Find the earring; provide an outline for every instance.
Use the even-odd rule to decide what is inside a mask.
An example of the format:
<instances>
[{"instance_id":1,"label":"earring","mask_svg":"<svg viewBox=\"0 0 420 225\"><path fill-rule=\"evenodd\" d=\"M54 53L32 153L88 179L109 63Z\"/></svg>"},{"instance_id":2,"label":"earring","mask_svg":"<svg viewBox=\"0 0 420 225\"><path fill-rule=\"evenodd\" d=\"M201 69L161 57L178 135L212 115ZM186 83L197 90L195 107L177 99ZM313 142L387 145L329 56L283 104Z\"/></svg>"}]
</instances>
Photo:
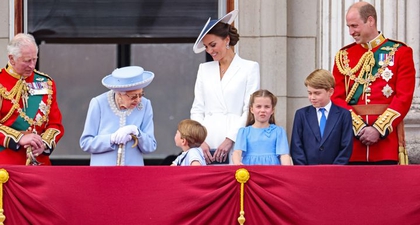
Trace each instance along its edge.
<instances>
[{"instance_id":1,"label":"earring","mask_svg":"<svg viewBox=\"0 0 420 225\"><path fill-rule=\"evenodd\" d=\"M226 44L226 49L230 49L229 43Z\"/></svg>"}]
</instances>

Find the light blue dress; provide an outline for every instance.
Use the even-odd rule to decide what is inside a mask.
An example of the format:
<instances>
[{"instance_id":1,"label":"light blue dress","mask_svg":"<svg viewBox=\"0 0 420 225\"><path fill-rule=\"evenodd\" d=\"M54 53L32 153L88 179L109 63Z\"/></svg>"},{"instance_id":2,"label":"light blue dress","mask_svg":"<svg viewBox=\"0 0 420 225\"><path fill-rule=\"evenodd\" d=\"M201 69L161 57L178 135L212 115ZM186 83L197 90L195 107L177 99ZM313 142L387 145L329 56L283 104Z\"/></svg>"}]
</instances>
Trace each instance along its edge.
<instances>
[{"instance_id":1,"label":"light blue dress","mask_svg":"<svg viewBox=\"0 0 420 225\"><path fill-rule=\"evenodd\" d=\"M153 114L151 101L144 97L141 98L141 107L137 107L133 109L123 110L118 110L114 98L114 91L109 91L91 99L83 132L80 139L80 146L82 150L91 154L90 165L103 166L115 166L117 162L118 145L110 143L111 134L121 127L127 125L136 125L139 131L138 140L138 145L132 147L135 141L131 140L125 144L122 159L122 165L140 166L144 165L143 153L150 153L155 151L157 147L154 131Z\"/></svg>"},{"instance_id":2,"label":"light blue dress","mask_svg":"<svg viewBox=\"0 0 420 225\"><path fill-rule=\"evenodd\" d=\"M178 166L190 166L193 161L198 161L202 166L206 166L206 164L203 151L202 150L199 146L198 148L191 148L188 150L184 152L176 158L172 163Z\"/></svg>"},{"instance_id":3,"label":"light blue dress","mask_svg":"<svg viewBox=\"0 0 420 225\"><path fill-rule=\"evenodd\" d=\"M239 129L238 135L235 143L234 150L242 150L242 163L245 165L280 165L279 156L285 154L289 154L289 149L287 137L285 130L283 128L273 124L271 124L266 128L255 128L251 126L244 127Z\"/></svg>"}]
</instances>

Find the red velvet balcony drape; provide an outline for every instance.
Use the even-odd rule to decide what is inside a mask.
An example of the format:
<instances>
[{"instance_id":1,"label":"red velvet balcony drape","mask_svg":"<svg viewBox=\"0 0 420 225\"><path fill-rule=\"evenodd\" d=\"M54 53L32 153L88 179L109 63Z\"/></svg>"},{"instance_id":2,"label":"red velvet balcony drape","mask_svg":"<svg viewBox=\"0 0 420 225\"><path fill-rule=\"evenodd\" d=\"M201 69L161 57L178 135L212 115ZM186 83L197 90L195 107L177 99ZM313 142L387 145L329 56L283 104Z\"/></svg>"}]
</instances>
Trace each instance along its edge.
<instances>
[{"instance_id":1,"label":"red velvet balcony drape","mask_svg":"<svg viewBox=\"0 0 420 225\"><path fill-rule=\"evenodd\" d=\"M240 168L247 168L251 177L245 185L244 206L246 225L287 224L317 225L358 224L380 225L393 224L420 224L420 166L254 166L242 167L232 166L176 167L151 166L141 167L79 167L57 166L46 167L4 166L9 174L9 180L3 186L4 191L3 202L6 225L66 225L89 225L108 224L129 225L192 224L196 225L206 224L227 225L238 224L240 205L240 185L235 178L235 171Z\"/></svg>"}]
</instances>

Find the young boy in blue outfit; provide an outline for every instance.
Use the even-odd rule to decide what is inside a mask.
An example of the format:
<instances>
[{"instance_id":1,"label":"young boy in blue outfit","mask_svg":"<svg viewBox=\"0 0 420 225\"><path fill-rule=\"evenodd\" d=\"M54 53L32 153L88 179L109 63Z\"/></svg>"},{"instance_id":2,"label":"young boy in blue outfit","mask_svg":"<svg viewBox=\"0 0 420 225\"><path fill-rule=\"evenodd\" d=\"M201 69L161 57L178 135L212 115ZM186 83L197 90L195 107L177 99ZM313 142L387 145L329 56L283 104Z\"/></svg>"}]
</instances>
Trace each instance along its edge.
<instances>
[{"instance_id":1,"label":"young boy in blue outfit","mask_svg":"<svg viewBox=\"0 0 420 225\"><path fill-rule=\"evenodd\" d=\"M200 146L204 141L207 135L207 129L198 122L190 119L185 119L180 122L174 138L175 144L183 150L182 154L177 157L173 162L171 166L205 166L206 164L203 152Z\"/></svg>"},{"instance_id":2,"label":"young boy in blue outfit","mask_svg":"<svg viewBox=\"0 0 420 225\"><path fill-rule=\"evenodd\" d=\"M351 155L353 146L352 119L348 110L334 104L330 99L334 91L335 81L332 75L329 71L321 69L317 69L308 76L305 81L305 86L307 87L308 97L311 105L297 110L295 114L291 140L290 147L290 151L294 165L340 164L348 164Z\"/></svg>"}]
</instances>

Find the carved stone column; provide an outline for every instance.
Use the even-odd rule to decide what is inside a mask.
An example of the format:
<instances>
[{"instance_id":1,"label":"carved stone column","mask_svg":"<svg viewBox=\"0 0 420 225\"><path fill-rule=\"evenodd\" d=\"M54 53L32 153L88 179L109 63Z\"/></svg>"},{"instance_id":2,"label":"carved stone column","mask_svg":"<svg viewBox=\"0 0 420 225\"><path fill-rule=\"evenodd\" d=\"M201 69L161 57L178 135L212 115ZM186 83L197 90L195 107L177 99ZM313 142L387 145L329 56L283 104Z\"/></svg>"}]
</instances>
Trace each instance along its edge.
<instances>
[{"instance_id":1,"label":"carved stone column","mask_svg":"<svg viewBox=\"0 0 420 225\"><path fill-rule=\"evenodd\" d=\"M420 164L420 96L416 95L413 100L412 106L410 111L407 115L404 121L405 123L406 143L406 147L409 157L409 162L412 164Z\"/></svg>"}]
</instances>

